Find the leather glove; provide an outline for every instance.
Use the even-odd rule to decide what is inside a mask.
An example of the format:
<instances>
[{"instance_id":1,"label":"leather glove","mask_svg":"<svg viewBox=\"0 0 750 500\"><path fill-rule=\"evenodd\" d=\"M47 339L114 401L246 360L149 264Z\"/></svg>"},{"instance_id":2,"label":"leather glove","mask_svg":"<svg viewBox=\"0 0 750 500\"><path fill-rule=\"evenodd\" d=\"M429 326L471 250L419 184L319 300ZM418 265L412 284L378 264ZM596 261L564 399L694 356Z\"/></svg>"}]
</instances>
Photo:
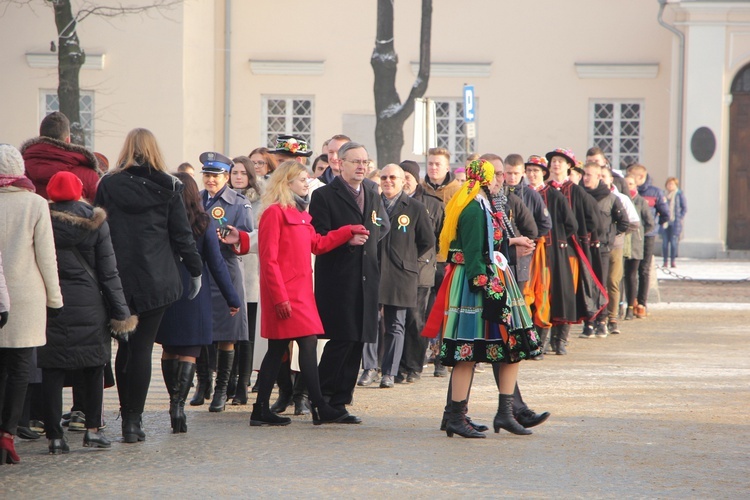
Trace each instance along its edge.
<instances>
[{"instance_id":1,"label":"leather glove","mask_svg":"<svg viewBox=\"0 0 750 500\"><path fill-rule=\"evenodd\" d=\"M362 225L351 225L350 228L352 235L357 235L361 234L364 235L368 235L371 233Z\"/></svg>"},{"instance_id":2,"label":"leather glove","mask_svg":"<svg viewBox=\"0 0 750 500\"><path fill-rule=\"evenodd\" d=\"M188 296L188 300L193 300L198 294L201 288L202 284L202 278L200 275L196 277L191 277L191 284L190 291Z\"/></svg>"},{"instance_id":3,"label":"leather glove","mask_svg":"<svg viewBox=\"0 0 750 500\"><path fill-rule=\"evenodd\" d=\"M57 308L53 308L47 307L47 318L55 318L61 314L63 310L63 307Z\"/></svg>"},{"instance_id":4,"label":"leather glove","mask_svg":"<svg viewBox=\"0 0 750 500\"><path fill-rule=\"evenodd\" d=\"M7 323L9 314L7 311L5 312L0 313L0 329Z\"/></svg>"},{"instance_id":5,"label":"leather glove","mask_svg":"<svg viewBox=\"0 0 750 500\"><path fill-rule=\"evenodd\" d=\"M275 306L277 317L280 319L289 319L291 316L292 310L290 302L286 301Z\"/></svg>"}]
</instances>

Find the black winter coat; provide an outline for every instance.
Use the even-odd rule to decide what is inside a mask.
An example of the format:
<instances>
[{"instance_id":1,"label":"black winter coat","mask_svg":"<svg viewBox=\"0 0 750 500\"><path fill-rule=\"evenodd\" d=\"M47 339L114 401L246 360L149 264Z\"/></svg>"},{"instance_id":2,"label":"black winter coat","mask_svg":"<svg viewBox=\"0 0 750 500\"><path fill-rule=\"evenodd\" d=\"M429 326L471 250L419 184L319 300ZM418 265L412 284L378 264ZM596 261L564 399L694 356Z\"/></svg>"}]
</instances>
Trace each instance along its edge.
<instances>
[{"instance_id":1,"label":"black winter coat","mask_svg":"<svg viewBox=\"0 0 750 500\"><path fill-rule=\"evenodd\" d=\"M317 189L313 192L309 209L316 232L325 236L329 231L351 224L363 224L370 232L366 245L360 246L343 245L329 252L316 257L315 268L315 297L325 332L323 338L349 341L376 342L378 323L378 297L380 274L377 254L379 241L387 234L390 224L375 184L370 181L362 182L361 187L364 191L364 209L362 213L341 177L336 177L331 183Z\"/></svg>"},{"instance_id":2,"label":"black winter coat","mask_svg":"<svg viewBox=\"0 0 750 500\"><path fill-rule=\"evenodd\" d=\"M128 306L134 311L143 312L166 306L179 299L182 294L182 285L176 259L181 258L192 277L201 276L202 262L198 253L182 200L183 185L175 177L147 166L134 166L123 170L119 169L111 172L102 178L98 186L95 204L106 209L108 214L113 244Z\"/></svg>"},{"instance_id":3,"label":"black winter coat","mask_svg":"<svg viewBox=\"0 0 750 500\"><path fill-rule=\"evenodd\" d=\"M423 204L428 212L433 229L435 240L434 246L419 258L419 287L425 287L432 288L435 284L435 280L437 260L437 246L445 215L445 206L441 199L430 195L426 193L421 185L417 185L416 189L412 197Z\"/></svg>"},{"instance_id":4,"label":"black winter coat","mask_svg":"<svg viewBox=\"0 0 750 500\"><path fill-rule=\"evenodd\" d=\"M515 236L524 236L534 240L539 236L538 228L532 213L526 206L521 197L511 191L506 187L505 191L507 198L507 214L514 228ZM533 255L518 257L515 246L509 246L508 255L510 264L517 282L524 283L529 280L530 266Z\"/></svg>"},{"instance_id":5,"label":"black winter coat","mask_svg":"<svg viewBox=\"0 0 750 500\"><path fill-rule=\"evenodd\" d=\"M435 237L429 216L425 206L402 191L396 201L390 216L391 231L380 241L379 252L381 267L379 298L381 304L405 308L416 307L419 272L418 258L435 247Z\"/></svg>"},{"instance_id":6,"label":"black winter coat","mask_svg":"<svg viewBox=\"0 0 750 500\"><path fill-rule=\"evenodd\" d=\"M136 319L130 316L123 292L104 210L92 207L84 202L71 201L51 204L50 209L57 256L59 278L65 306L60 315L47 320L47 343L38 349L38 364L39 368L76 369L105 365L111 358L110 328L119 333L135 330ZM98 280L91 276L74 252L75 247ZM105 305L105 298L109 309Z\"/></svg>"}]
</instances>

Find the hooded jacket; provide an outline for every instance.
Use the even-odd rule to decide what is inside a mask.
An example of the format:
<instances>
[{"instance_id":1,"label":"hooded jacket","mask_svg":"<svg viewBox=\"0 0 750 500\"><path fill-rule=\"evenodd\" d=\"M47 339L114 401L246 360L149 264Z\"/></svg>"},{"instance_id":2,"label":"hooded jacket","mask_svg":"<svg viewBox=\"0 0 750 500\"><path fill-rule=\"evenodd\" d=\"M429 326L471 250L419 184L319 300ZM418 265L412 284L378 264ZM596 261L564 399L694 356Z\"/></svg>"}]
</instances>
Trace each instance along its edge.
<instances>
[{"instance_id":1,"label":"hooded jacket","mask_svg":"<svg viewBox=\"0 0 750 500\"><path fill-rule=\"evenodd\" d=\"M81 146L64 142L56 139L41 136L25 142L20 149L25 162L26 174L35 186L37 194L48 199L46 188L52 176L61 171L69 171L78 177L83 183L83 197L89 201L93 201L101 173L98 168L98 162L93 153Z\"/></svg>"},{"instance_id":2,"label":"hooded jacket","mask_svg":"<svg viewBox=\"0 0 750 500\"><path fill-rule=\"evenodd\" d=\"M183 184L175 177L146 165L137 165L124 169L114 170L103 177L97 191L95 204L107 210L113 245L127 303L131 310L139 313L166 306L179 299L182 293L182 286L176 259L181 258L193 278L202 274L202 262L195 243L182 199Z\"/></svg>"},{"instance_id":3,"label":"hooded jacket","mask_svg":"<svg viewBox=\"0 0 750 500\"><path fill-rule=\"evenodd\" d=\"M105 365L111 358L110 329L117 334L132 332L137 324L137 317L131 316L126 304L117 268L105 211L78 201L69 201L50 205L50 210L58 264L58 273L65 307L57 317L47 319L47 344L38 349L38 366L42 368L75 369ZM88 270L81 262L81 258L88 266ZM96 278L90 275L91 270Z\"/></svg>"},{"instance_id":4,"label":"hooded jacket","mask_svg":"<svg viewBox=\"0 0 750 500\"><path fill-rule=\"evenodd\" d=\"M639 194L648 204L651 209L654 220L656 224L655 228L645 234L645 238L658 235L658 226L669 221L670 217L670 209L663 191L659 188L653 185L651 175L647 174L645 182L637 188Z\"/></svg>"}]
</instances>

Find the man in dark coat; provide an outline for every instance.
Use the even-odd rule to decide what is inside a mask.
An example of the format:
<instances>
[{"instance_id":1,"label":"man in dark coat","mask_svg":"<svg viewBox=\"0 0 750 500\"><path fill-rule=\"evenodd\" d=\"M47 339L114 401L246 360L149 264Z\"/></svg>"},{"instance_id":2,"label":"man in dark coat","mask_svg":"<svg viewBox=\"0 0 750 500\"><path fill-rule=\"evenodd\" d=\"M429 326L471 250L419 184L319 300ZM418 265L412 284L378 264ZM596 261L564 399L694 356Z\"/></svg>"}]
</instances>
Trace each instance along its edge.
<instances>
[{"instance_id":1,"label":"man in dark coat","mask_svg":"<svg viewBox=\"0 0 750 500\"><path fill-rule=\"evenodd\" d=\"M405 175L404 191L411 197L424 205L429 215L436 243L424 254L419 257L419 280L417 292L417 306L407 310L405 331L404 346L398 374L395 379L396 382L412 383L419 380L424 367L425 353L430 339L420 336L426 319L431 289L435 286L437 241L443 224L445 207L441 199L427 194L419 181L420 177L420 167L415 161L405 160L400 163Z\"/></svg>"},{"instance_id":2,"label":"man in dark coat","mask_svg":"<svg viewBox=\"0 0 750 500\"><path fill-rule=\"evenodd\" d=\"M655 241L659 226L670 221L670 209L663 191L652 184L652 180L645 166L638 164L628 166L628 174L635 178L639 195L649 204L653 218L656 223L656 227L644 236L644 247L643 258L640 263L638 271L639 277L639 285L637 303L635 310L636 317L643 318L647 316L647 303L650 284L650 273Z\"/></svg>"},{"instance_id":3,"label":"man in dark coat","mask_svg":"<svg viewBox=\"0 0 750 500\"><path fill-rule=\"evenodd\" d=\"M27 175L34 185L38 194L48 199L46 188L49 181L54 174L61 171L69 171L78 177L83 183L83 196L87 201L92 202L96 194L97 186L101 173L98 167L98 161L94 154L82 146L70 144L70 124L68 118L60 112L53 112L45 117L40 124L40 136L27 141L21 146L20 150L24 159Z\"/></svg>"},{"instance_id":4,"label":"man in dark coat","mask_svg":"<svg viewBox=\"0 0 750 500\"><path fill-rule=\"evenodd\" d=\"M403 189L404 183L404 170L394 163L382 168L381 177L382 200L387 212L392 230L381 241L379 247L379 257L381 268L381 277L379 291L379 301L382 306L385 329L381 370L382 374L380 388L391 388L394 384L403 351L406 317L408 309L416 307L419 276L419 265L418 258L435 246L435 238L427 211L420 202L409 197ZM366 344L363 357L367 359L366 367L377 366L377 356L378 344Z\"/></svg>"},{"instance_id":5,"label":"man in dark coat","mask_svg":"<svg viewBox=\"0 0 750 500\"><path fill-rule=\"evenodd\" d=\"M568 179L569 171L576 165L575 156L570 150L559 148L546 154L549 166L550 179L548 183L563 195L577 222L577 234L569 239L567 249L574 281L576 312L577 317L573 322L577 323L597 313L599 309L595 309L601 301L601 284L596 285L591 262L592 258L590 244L593 235L598 235L600 224L595 202L581 187ZM551 332L553 347L557 346L557 354L567 354L566 347L570 329L570 323L554 325Z\"/></svg>"},{"instance_id":6,"label":"man in dark coat","mask_svg":"<svg viewBox=\"0 0 750 500\"><path fill-rule=\"evenodd\" d=\"M378 243L387 233L390 226L387 215L374 182L365 179L370 159L363 145L350 141L339 148L338 154L341 164L341 175L333 179L331 183L314 191L310 205L313 226L320 235L348 224L362 224L371 232L364 246L342 246L315 259L315 292L318 308L325 331L323 338L328 339L319 366L321 391L332 407L342 408L351 403L361 360L363 343L376 341L378 324L378 295L380 276L377 252ZM358 417L350 415L344 423L361 423Z\"/></svg>"},{"instance_id":7,"label":"man in dark coat","mask_svg":"<svg viewBox=\"0 0 750 500\"><path fill-rule=\"evenodd\" d=\"M601 262L601 268L598 277L601 283L607 283L609 276L610 253L615 243L616 236L623 234L629 229L629 221L622 204L618 198L602 180L602 167L592 161L585 165L583 181L586 192L596 200L600 216L606 224L600 229L598 236L598 246ZM597 318L587 321L585 328L579 338L606 338L609 332L606 325L608 310L603 310Z\"/></svg>"}]
</instances>

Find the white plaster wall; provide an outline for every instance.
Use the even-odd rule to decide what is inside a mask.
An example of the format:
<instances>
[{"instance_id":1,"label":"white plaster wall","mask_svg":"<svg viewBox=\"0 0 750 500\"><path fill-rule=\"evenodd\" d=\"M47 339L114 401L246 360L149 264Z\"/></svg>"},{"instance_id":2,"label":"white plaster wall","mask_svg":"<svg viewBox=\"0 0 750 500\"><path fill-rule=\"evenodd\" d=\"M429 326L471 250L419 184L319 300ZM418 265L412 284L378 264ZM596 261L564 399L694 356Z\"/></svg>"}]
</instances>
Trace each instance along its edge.
<instances>
[{"instance_id":1,"label":"white plaster wall","mask_svg":"<svg viewBox=\"0 0 750 500\"><path fill-rule=\"evenodd\" d=\"M685 130L686 138L685 144L686 152L684 160L685 168L683 188L688 198L689 214L685 220L684 248L687 252L698 255L715 256L717 251L723 250L726 227L725 209L726 203L726 176L727 148L722 146L728 142L728 128L724 127L726 110L724 99L726 86L725 82L726 30L724 26L708 25L690 25L687 31L686 98ZM703 126L709 127L717 137L717 152L708 162L700 163L694 159L690 150L690 141L695 130Z\"/></svg>"}]
</instances>

